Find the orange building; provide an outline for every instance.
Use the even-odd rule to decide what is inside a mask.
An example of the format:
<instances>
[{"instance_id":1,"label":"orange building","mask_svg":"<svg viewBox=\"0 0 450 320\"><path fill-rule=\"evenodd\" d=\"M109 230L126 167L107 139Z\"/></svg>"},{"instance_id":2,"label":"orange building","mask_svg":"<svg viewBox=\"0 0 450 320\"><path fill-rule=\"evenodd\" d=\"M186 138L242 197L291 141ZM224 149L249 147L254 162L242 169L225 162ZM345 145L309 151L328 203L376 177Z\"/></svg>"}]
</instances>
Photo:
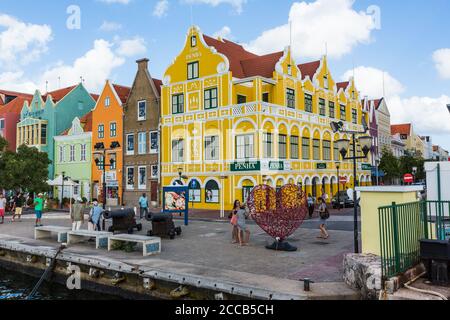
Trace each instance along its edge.
<instances>
[{"instance_id":1,"label":"orange building","mask_svg":"<svg viewBox=\"0 0 450 320\"><path fill-rule=\"evenodd\" d=\"M92 151L93 155L92 160L92 184L93 188L92 192L93 198L97 198L101 202L103 198L102 193L103 176L102 165L102 161L106 160L106 183L107 187L106 196L107 200L105 205L110 206L121 205L123 197L122 179L123 175L123 110L122 105L126 102L131 88L113 84L108 80L105 85L102 92L92 113ZM102 157L96 156L96 146L101 142L107 150L106 159ZM120 146L112 150L108 150L113 142L118 142ZM111 159L117 160L111 166ZM98 158L99 162L95 161Z\"/></svg>"}]
</instances>

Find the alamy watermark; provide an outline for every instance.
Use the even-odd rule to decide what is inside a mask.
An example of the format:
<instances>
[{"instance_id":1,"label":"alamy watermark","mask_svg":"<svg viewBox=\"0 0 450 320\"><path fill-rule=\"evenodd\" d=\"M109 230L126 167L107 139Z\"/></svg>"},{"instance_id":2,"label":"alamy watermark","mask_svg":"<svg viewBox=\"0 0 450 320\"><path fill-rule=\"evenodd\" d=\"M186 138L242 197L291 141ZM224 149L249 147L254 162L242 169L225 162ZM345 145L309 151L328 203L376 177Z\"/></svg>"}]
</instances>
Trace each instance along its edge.
<instances>
[{"instance_id":1,"label":"alamy watermark","mask_svg":"<svg viewBox=\"0 0 450 320\"><path fill-rule=\"evenodd\" d=\"M375 5L372 5L367 8L366 13L371 16L376 30L381 30L381 9L379 6Z\"/></svg>"},{"instance_id":2,"label":"alamy watermark","mask_svg":"<svg viewBox=\"0 0 450 320\"><path fill-rule=\"evenodd\" d=\"M69 5L71 6L67 7L66 13L69 15L66 21L66 27L70 30L80 30L81 28L81 8L77 5Z\"/></svg>"},{"instance_id":3,"label":"alamy watermark","mask_svg":"<svg viewBox=\"0 0 450 320\"><path fill-rule=\"evenodd\" d=\"M66 285L67 289L72 290L81 290L81 271L79 267L75 265L70 265L67 270L70 275L69 276L66 282Z\"/></svg>"}]
</instances>

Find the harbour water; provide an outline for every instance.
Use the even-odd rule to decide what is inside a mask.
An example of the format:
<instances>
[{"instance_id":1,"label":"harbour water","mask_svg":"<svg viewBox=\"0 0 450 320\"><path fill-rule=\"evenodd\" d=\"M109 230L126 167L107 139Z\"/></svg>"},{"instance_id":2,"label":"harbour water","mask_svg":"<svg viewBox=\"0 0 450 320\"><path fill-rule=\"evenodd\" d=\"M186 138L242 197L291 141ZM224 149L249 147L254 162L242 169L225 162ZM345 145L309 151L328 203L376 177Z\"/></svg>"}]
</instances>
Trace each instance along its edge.
<instances>
[{"instance_id":1,"label":"harbour water","mask_svg":"<svg viewBox=\"0 0 450 320\"><path fill-rule=\"evenodd\" d=\"M24 300L33 289L33 288L38 281L38 279L15 272L13 272L0 268L0 300ZM44 282L37 293L33 298L33 300L119 300L120 298L113 296L82 290L69 290L60 284Z\"/></svg>"}]
</instances>

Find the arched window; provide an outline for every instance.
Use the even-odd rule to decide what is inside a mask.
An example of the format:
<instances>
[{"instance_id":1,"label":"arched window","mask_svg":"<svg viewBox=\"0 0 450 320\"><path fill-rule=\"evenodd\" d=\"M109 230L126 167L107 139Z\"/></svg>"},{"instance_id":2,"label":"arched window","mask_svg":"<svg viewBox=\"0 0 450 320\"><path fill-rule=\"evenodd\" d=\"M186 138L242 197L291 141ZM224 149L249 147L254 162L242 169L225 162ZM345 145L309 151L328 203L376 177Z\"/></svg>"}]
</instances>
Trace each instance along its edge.
<instances>
[{"instance_id":1,"label":"arched window","mask_svg":"<svg viewBox=\"0 0 450 320\"><path fill-rule=\"evenodd\" d=\"M242 199L244 203L246 203L250 195L252 190L253 190L254 186L253 182L249 180L245 180L242 185L242 195L243 195Z\"/></svg>"},{"instance_id":2,"label":"arched window","mask_svg":"<svg viewBox=\"0 0 450 320\"><path fill-rule=\"evenodd\" d=\"M217 182L213 180L208 181L205 188L205 202L208 203L219 203L220 201L220 196L219 187Z\"/></svg>"},{"instance_id":3,"label":"arched window","mask_svg":"<svg viewBox=\"0 0 450 320\"><path fill-rule=\"evenodd\" d=\"M194 179L189 183L189 201L193 203L200 203L201 201L201 186L198 180Z\"/></svg>"}]
</instances>

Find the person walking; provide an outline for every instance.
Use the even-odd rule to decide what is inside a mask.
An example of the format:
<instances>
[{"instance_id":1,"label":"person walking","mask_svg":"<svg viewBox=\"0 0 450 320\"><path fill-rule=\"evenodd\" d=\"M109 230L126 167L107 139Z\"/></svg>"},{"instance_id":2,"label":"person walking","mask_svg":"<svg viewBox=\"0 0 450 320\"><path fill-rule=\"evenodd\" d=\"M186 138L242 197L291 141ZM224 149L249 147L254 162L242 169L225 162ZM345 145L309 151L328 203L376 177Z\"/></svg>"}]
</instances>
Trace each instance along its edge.
<instances>
[{"instance_id":1,"label":"person walking","mask_svg":"<svg viewBox=\"0 0 450 320\"><path fill-rule=\"evenodd\" d=\"M149 205L148 204L148 199L145 193L140 197L139 201L140 213L140 218L141 220L147 216L148 212Z\"/></svg>"},{"instance_id":2,"label":"person walking","mask_svg":"<svg viewBox=\"0 0 450 320\"><path fill-rule=\"evenodd\" d=\"M319 206L318 210L320 218L320 224L319 228L321 233L319 237L317 238L322 239L328 239L329 235L327 229L327 221L330 217L330 215L327 206L325 202L321 197L319 200Z\"/></svg>"},{"instance_id":3,"label":"person walking","mask_svg":"<svg viewBox=\"0 0 450 320\"><path fill-rule=\"evenodd\" d=\"M311 194L308 194L307 203L308 204L308 208L309 218L312 219L314 213L315 207L315 203L314 199Z\"/></svg>"},{"instance_id":4,"label":"person walking","mask_svg":"<svg viewBox=\"0 0 450 320\"><path fill-rule=\"evenodd\" d=\"M19 219L20 222L21 220L21 219L23 211L24 200L23 196L21 192L18 192L14 198L13 209L14 214L13 212L12 222L15 222L16 217L20 218Z\"/></svg>"},{"instance_id":5,"label":"person walking","mask_svg":"<svg viewBox=\"0 0 450 320\"><path fill-rule=\"evenodd\" d=\"M250 238L250 232L246 224L246 220L248 217L249 211L246 205L244 203L239 209L237 212L237 218L238 238L240 246L244 246L248 245Z\"/></svg>"},{"instance_id":6,"label":"person walking","mask_svg":"<svg viewBox=\"0 0 450 320\"><path fill-rule=\"evenodd\" d=\"M102 231L100 223L101 221L101 216L103 212L103 209L99 204L97 200L94 200L93 203L92 214L91 219L93 224L94 224L96 232L97 231Z\"/></svg>"},{"instance_id":7,"label":"person walking","mask_svg":"<svg viewBox=\"0 0 450 320\"><path fill-rule=\"evenodd\" d=\"M71 217L72 225L72 231L79 231L84 223L84 206L82 203L82 199L78 197L75 203L72 207Z\"/></svg>"},{"instance_id":8,"label":"person walking","mask_svg":"<svg viewBox=\"0 0 450 320\"><path fill-rule=\"evenodd\" d=\"M0 194L0 216L1 220L0 224L3 224L4 222L4 218L7 202L7 201L3 194Z\"/></svg>"},{"instance_id":9,"label":"person walking","mask_svg":"<svg viewBox=\"0 0 450 320\"><path fill-rule=\"evenodd\" d=\"M43 194L41 193L39 193L37 197L34 201L34 204L33 202L36 217L36 221L35 226L38 227L43 226L41 222L42 218L44 201L43 198Z\"/></svg>"}]
</instances>

